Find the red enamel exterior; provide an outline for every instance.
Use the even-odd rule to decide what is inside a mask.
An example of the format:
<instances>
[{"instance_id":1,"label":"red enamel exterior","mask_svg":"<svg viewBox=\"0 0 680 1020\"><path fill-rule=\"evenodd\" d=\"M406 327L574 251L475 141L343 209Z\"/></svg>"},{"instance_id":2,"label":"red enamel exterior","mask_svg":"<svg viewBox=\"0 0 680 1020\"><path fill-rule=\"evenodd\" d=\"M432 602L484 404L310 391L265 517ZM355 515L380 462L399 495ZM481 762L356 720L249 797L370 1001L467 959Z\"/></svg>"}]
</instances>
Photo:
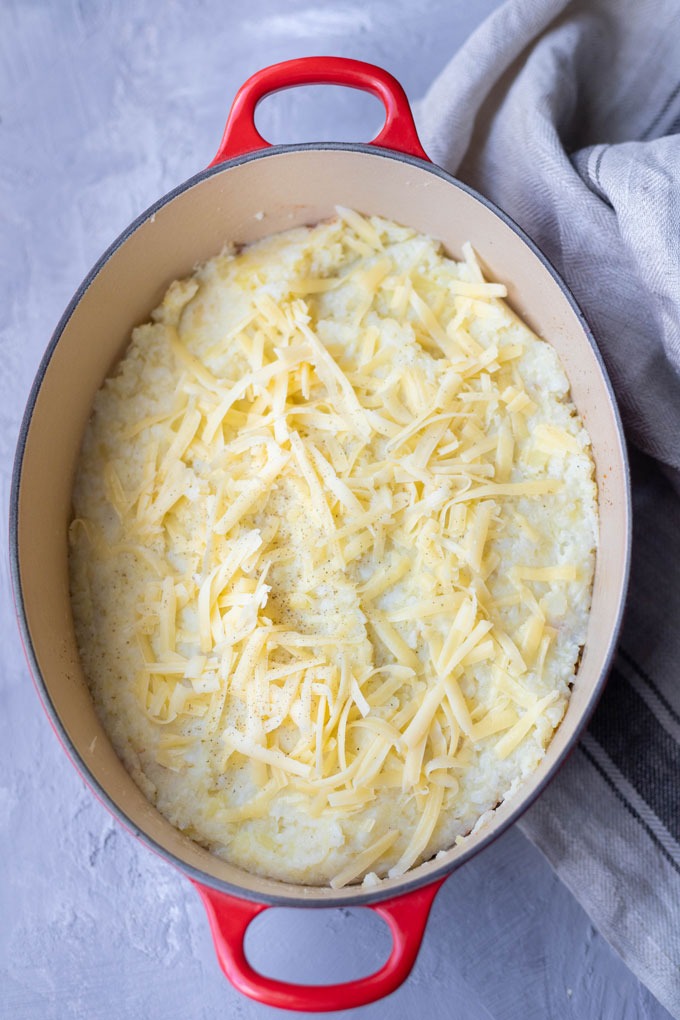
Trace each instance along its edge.
<instances>
[{"instance_id":1,"label":"red enamel exterior","mask_svg":"<svg viewBox=\"0 0 680 1020\"><path fill-rule=\"evenodd\" d=\"M416 960L433 900L444 879L439 880L427 886L368 907L383 917L391 930L393 947L389 958L380 970L364 978L335 985L298 985L265 977L251 968L244 951L244 939L248 926L255 917L269 908L265 905L228 895L194 882L207 911L219 962L225 974L240 992L269 1006L298 1011L321 1012L359 1007L384 997L398 988L408 976Z\"/></svg>"},{"instance_id":2,"label":"red enamel exterior","mask_svg":"<svg viewBox=\"0 0 680 1020\"><path fill-rule=\"evenodd\" d=\"M254 120L256 106L267 95L298 86L325 84L344 86L368 92L380 99L385 106L386 118L383 128L370 144L408 154L430 162L419 140L407 96L398 81L384 69L367 63L347 58L329 56L297 58L264 68L249 78L239 90L231 108L217 154L209 166L216 166L224 161L271 146L257 131Z\"/></svg>"},{"instance_id":3,"label":"red enamel exterior","mask_svg":"<svg viewBox=\"0 0 680 1020\"><path fill-rule=\"evenodd\" d=\"M97 264L74 298L51 341L33 388L20 434L10 507L11 569L19 627L34 683L58 739L95 795L133 835L184 871L197 888L208 914L220 966L239 991L265 1004L297 1011L326 1011L359 1007L392 993L409 975L417 956L433 900L445 878L440 876L426 885L375 903L368 902L365 890L357 889L363 905L375 910L391 928L393 947L386 964L375 973L359 980L327 986L298 985L271 979L255 972L244 954L244 940L248 925L268 904L217 890L203 881L211 878L210 871L179 856L140 825L110 796L108 786L91 770L76 739L72 737L48 688L30 632L19 564L19 496L25 473L26 440L59 342L62 343L72 316L117 256L118 246L135 241L138 225L155 221L156 211L171 208L171 200L221 174L200 174L133 223ZM382 159L379 151L372 154L371 162L404 165L421 173L422 170L436 183L439 178L458 184L432 165L420 144L406 95L398 82L385 70L359 61L336 57L311 57L288 61L259 71L241 87L229 115L221 143L211 167L235 159L235 171L250 160L237 157L272 148L255 130L254 116L257 103L268 94L298 85L335 84L368 91L382 100L386 111L385 125L370 144L387 157L390 151L416 158ZM616 465L610 502L601 504L616 526L607 533L625 535L619 554L610 542L604 577L611 577L613 564L623 563L623 571L614 572L614 587L604 586L602 591L612 592L613 610L601 597L599 603L608 621L604 646L595 653L601 657L597 683L585 692L585 709L567 734L573 748L599 698L618 635L630 561L630 487L620 418L601 361L595 361L593 380L598 381L611 416L602 418L612 445L603 444L607 463ZM499 209L458 182L459 189L476 198L487 217L490 209L542 263L557 294L561 293L584 332L575 334L592 359L596 346L579 311L564 284L530 240ZM312 146L277 147L271 154L276 161L279 147L287 159L289 149L311 149ZM500 833L514 818L512 816L487 836L486 843ZM521 804L514 817L523 810L540 791L540 786ZM366 146L318 146L336 149L366 150ZM38 610L42 609L42 587L39 590ZM276 899L268 893L260 895L272 902ZM35 490L36 468L30 477Z\"/></svg>"}]
</instances>

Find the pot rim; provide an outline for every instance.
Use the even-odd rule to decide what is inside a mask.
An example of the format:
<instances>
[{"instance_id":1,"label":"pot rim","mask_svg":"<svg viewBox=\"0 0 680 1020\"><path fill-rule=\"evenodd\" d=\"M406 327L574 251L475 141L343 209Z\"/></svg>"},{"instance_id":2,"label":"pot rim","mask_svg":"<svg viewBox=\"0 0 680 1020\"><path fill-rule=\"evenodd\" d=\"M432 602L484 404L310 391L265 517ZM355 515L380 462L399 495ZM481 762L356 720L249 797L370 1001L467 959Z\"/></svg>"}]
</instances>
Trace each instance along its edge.
<instances>
[{"instance_id":1,"label":"pot rim","mask_svg":"<svg viewBox=\"0 0 680 1020\"><path fill-rule=\"evenodd\" d=\"M367 143L312 142L272 146L241 155L200 171L164 195L133 220L103 253L79 285L59 321L41 360L31 388L19 431L12 476L9 513L10 569L17 619L26 656L36 690L58 738L74 766L92 791L122 825L150 849L178 868L197 884L238 897L274 906L331 908L351 904L362 906L393 898L441 880L452 873L505 832L537 799L575 748L601 697L613 658L622 622L630 575L632 535L632 508L630 470L623 427L617 402L603 359L586 319L567 285L539 247L512 218L487 198L437 165L415 156ZM591 692L586 711L582 714L561 755L530 794L515 794L517 802L505 818L452 862L443 863L419 874L432 860L407 873L387 888L358 886L353 896L338 894L309 899L287 894L270 894L251 890L214 877L179 858L134 823L118 806L92 773L77 747L71 740L52 701L49 690L40 670L32 642L24 605L19 558L19 502L24 454L35 405L55 350L74 312L87 290L114 254L136 230L166 205L206 179L238 165L287 153L322 150L359 152L380 158L394 159L435 175L474 198L503 221L528 247L548 272L570 305L595 356L612 407L623 470L626 530L625 559L619 604L600 675Z\"/></svg>"}]
</instances>

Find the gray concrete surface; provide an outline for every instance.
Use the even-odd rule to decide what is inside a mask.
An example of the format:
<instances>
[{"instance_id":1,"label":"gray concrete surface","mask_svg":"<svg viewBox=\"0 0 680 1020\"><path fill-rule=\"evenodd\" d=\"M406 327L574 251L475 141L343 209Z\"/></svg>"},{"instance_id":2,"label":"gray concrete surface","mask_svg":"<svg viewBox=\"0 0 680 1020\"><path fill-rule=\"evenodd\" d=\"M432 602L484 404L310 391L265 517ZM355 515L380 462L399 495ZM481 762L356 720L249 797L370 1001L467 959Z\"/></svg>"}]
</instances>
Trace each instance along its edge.
<instances>
[{"instance_id":1,"label":"gray concrete surface","mask_svg":"<svg viewBox=\"0 0 680 1020\"><path fill-rule=\"evenodd\" d=\"M6 508L13 451L20 418L36 367L59 316L86 271L119 231L151 202L211 160L233 92L251 72L268 63L298 55L331 52L376 61L395 73L415 100L472 29L496 4L496 0L348 0L344 2L163 2L150 0L4 0L0 5L0 331L0 491ZM252 1020L277 1013L238 996L218 970L204 912L189 882L125 833L89 793L58 745L32 688L13 617L7 559L0 557L2 668L0 683L0 1017L15 1020L119 1020L235 1017ZM436 901L419 959L410 980L390 999L358 1011L367 1018L396 1018L658 1020L668 1016L593 929L586 915L519 831L512 830L448 881ZM304 981L337 981L374 970L388 954L389 939L381 922L367 911L277 911L259 918L248 935L248 951L255 965L275 976ZM374 99L329 88L287 93L266 102L258 124L273 141L368 138L381 121Z\"/></svg>"}]
</instances>

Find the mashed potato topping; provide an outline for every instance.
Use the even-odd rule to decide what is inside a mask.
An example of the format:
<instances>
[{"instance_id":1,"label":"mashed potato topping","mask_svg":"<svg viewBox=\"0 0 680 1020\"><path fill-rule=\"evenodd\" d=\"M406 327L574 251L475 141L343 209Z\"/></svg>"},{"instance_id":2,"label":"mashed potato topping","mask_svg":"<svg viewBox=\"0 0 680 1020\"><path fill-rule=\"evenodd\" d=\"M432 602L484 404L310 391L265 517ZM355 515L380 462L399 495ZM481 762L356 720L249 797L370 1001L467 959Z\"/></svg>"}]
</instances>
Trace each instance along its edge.
<instances>
[{"instance_id":1,"label":"mashed potato topping","mask_svg":"<svg viewBox=\"0 0 680 1020\"><path fill-rule=\"evenodd\" d=\"M77 471L70 536L72 605L83 665L106 730L138 785L172 823L218 855L248 870L283 880L336 886L398 875L465 835L535 768L564 712L587 623L597 530L596 492L588 437L569 398L568 383L553 348L532 334L504 303L505 287L485 281L469 245L460 263L445 257L436 241L390 222L340 208L334 221L287 232L211 259L184 281L176 281L97 395Z\"/></svg>"}]
</instances>

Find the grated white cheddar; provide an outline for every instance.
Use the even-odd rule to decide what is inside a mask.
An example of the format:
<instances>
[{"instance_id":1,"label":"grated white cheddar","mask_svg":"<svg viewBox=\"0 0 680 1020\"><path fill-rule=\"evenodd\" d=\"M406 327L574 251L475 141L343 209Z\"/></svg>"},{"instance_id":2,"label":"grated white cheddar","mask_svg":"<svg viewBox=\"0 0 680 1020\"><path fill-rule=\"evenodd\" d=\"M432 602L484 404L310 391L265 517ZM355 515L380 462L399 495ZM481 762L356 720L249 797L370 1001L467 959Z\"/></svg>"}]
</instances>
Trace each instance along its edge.
<instances>
[{"instance_id":1,"label":"grated white cheddar","mask_svg":"<svg viewBox=\"0 0 680 1020\"><path fill-rule=\"evenodd\" d=\"M217 854L246 869L283 880L334 886L401 874L479 826L537 765L563 713L586 630L597 533L596 493L588 437L569 398L568 383L551 346L533 335L504 304L505 286L485 280L470 244L461 263L446 257L435 241L382 219L340 208L334 221L273 236L238 252L228 250L171 287L149 323L136 329L127 353L97 396L78 468L70 533L72 604L83 664L105 726L136 781L169 821Z\"/></svg>"}]
</instances>

